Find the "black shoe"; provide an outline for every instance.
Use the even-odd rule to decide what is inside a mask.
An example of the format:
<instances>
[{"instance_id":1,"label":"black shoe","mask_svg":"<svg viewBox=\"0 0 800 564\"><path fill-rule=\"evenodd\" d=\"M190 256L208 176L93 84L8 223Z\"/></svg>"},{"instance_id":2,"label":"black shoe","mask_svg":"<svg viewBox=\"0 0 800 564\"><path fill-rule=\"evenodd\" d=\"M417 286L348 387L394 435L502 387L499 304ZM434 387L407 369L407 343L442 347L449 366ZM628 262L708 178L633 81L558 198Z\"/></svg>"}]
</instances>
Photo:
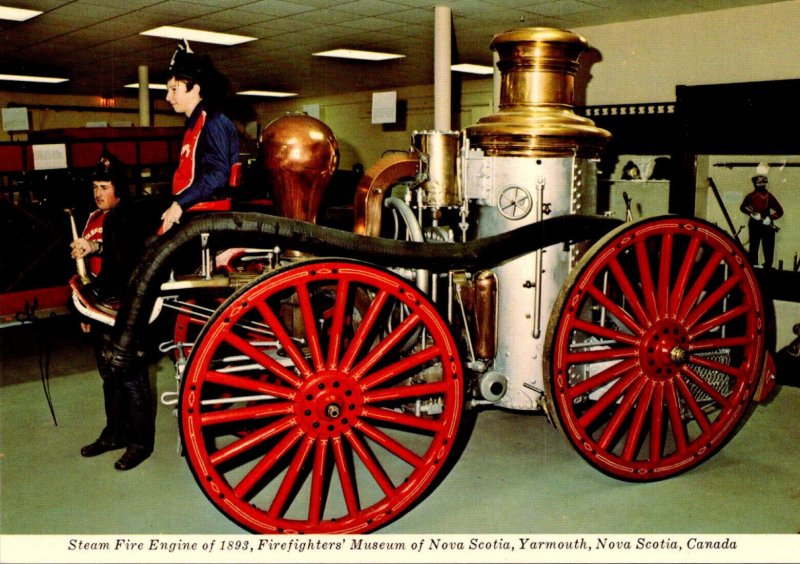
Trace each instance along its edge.
<instances>
[{"instance_id":1,"label":"black shoe","mask_svg":"<svg viewBox=\"0 0 800 564\"><path fill-rule=\"evenodd\" d=\"M84 457L94 457L109 451L125 448L126 444L119 442L108 441L101 439L99 439L94 442L81 448L80 454Z\"/></svg>"},{"instance_id":2,"label":"black shoe","mask_svg":"<svg viewBox=\"0 0 800 564\"><path fill-rule=\"evenodd\" d=\"M140 464L150 456L151 452L143 448L129 447L123 455L116 462L114 466L117 470L125 471L134 468Z\"/></svg>"}]
</instances>

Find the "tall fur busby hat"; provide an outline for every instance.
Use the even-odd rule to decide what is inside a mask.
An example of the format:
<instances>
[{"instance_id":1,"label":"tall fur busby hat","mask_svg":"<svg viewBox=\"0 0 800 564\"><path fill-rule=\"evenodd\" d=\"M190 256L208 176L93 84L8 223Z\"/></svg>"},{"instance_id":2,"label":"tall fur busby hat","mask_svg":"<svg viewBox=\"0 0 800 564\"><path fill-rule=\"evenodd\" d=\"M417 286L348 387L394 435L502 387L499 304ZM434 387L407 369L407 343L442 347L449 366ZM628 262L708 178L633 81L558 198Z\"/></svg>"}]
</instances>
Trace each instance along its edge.
<instances>
[{"instance_id":1,"label":"tall fur busby hat","mask_svg":"<svg viewBox=\"0 0 800 564\"><path fill-rule=\"evenodd\" d=\"M208 65L208 59L194 53L189 45L188 40L183 40L178 46L171 59L168 71L170 76L197 82L201 82L207 73Z\"/></svg>"},{"instance_id":2,"label":"tall fur busby hat","mask_svg":"<svg viewBox=\"0 0 800 564\"><path fill-rule=\"evenodd\" d=\"M227 97L230 86L229 80L217 70L208 55L200 55L193 52L187 40L184 39L178 46L171 59L168 71L169 76L188 81L199 85L202 97L210 107L218 107Z\"/></svg>"}]
</instances>

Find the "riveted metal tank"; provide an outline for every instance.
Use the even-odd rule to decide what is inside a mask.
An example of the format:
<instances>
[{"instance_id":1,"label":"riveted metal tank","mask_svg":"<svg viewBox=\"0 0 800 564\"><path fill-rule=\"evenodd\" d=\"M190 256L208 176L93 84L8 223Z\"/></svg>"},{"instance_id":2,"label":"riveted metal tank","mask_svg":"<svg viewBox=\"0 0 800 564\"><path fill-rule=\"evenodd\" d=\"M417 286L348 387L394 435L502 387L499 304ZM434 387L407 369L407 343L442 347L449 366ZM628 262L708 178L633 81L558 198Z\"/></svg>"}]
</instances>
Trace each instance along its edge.
<instances>
[{"instance_id":1,"label":"riveted metal tank","mask_svg":"<svg viewBox=\"0 0 800 564\"><path fill-rule=\"evenodd\" d=\"M540 222L548 216L597 213L597 183L596 160L611 134L574 112L574 90L580 55L590 48L583 37L568 31L550 28L533 27L508 31L494 36L490 47L498 53L497 65L501 75L499 112L483 118L465 130L468 148L464 156L465 195L476 206L477 238L490 237L526 225ZM498 287L497 344L493 373L505 377L508 387L496 404L513 409L532 410L540 408L544 386L543 375L537 368L542 365L546 327L553 304L573 265L585 249L585 245L571 245L569 249L556 245L494 267Z\"/></svg>"},{"instance_id":2,"label":"riveted metal tank","mask_svg":"<svg viewBox=\"0 0 800 564\"><path fill-rule=\"evenodd\" d=\"M260 135L259 142L262 166L267 173L275 202L281 216L315 223L324 192L338 166L339 158L339 149L337 140L330 128L323 122L305 113L289 113L270 122Z\"/></svg>"}]
</instances>

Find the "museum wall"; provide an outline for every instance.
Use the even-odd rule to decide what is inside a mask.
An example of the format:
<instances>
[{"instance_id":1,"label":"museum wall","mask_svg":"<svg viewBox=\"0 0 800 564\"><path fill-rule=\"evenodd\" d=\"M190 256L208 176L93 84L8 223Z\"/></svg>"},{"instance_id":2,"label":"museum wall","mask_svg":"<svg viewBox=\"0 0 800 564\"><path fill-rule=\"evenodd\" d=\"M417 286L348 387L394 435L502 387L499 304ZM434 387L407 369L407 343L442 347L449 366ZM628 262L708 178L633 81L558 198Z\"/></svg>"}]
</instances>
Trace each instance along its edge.
<instances>
[{"instance_id":1,"label":"museum wall","mask_svg":"<svg viewBox=\"0 0 800 564\"><path fill-rule=\"evenodd\" d=\"M574 29L576 33L583 35L602 57L602 61L592 64L586 105L671 101L675 99L675 86L792 79L800 77L800 60L798 56L800 20L800 1L788 1L748 7Z\"/></svg>"}]
</instances>

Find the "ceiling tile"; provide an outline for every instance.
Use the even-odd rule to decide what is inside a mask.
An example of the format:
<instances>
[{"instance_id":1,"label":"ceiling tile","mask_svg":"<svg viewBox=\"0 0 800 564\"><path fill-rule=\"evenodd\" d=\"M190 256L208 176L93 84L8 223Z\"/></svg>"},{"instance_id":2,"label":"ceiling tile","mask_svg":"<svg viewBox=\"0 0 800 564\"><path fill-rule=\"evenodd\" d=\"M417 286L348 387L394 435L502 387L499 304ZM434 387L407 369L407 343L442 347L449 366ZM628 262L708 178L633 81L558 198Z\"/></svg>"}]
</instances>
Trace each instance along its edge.
<instances>
[{"instance_id":1,"label":"ceiling tile","mask_svg":"<svg viewBox=\"0 0 800 564\"><path fill-rule=\"evenodd\" d=\"M99 95L92 90L102 89L105 96L113 88L120 97L136 95L121 88L124 80L135 78L138 65L148 65L153 80L162 80L177 41L140 35L141 31L162 25L182 25L254 36L259 40L232 47L192 44L196 51L209 55L234 84L289 87L308 96L348 91L430 83L432 76L435 7L450 7L453 26L453 56L462 62L491 63L490 43L494 35L518 27L542 25L570 28L770 3L775 0L277 0L23 0L0 0L47 12L24 23L0 22L0 68L47 69L74 76L72 80L57 90L77 94ZM315 51L339 47L366 48L405 53L405 59L378 64L327 60L310 55Z\"/></svg>"}]
</instances>

